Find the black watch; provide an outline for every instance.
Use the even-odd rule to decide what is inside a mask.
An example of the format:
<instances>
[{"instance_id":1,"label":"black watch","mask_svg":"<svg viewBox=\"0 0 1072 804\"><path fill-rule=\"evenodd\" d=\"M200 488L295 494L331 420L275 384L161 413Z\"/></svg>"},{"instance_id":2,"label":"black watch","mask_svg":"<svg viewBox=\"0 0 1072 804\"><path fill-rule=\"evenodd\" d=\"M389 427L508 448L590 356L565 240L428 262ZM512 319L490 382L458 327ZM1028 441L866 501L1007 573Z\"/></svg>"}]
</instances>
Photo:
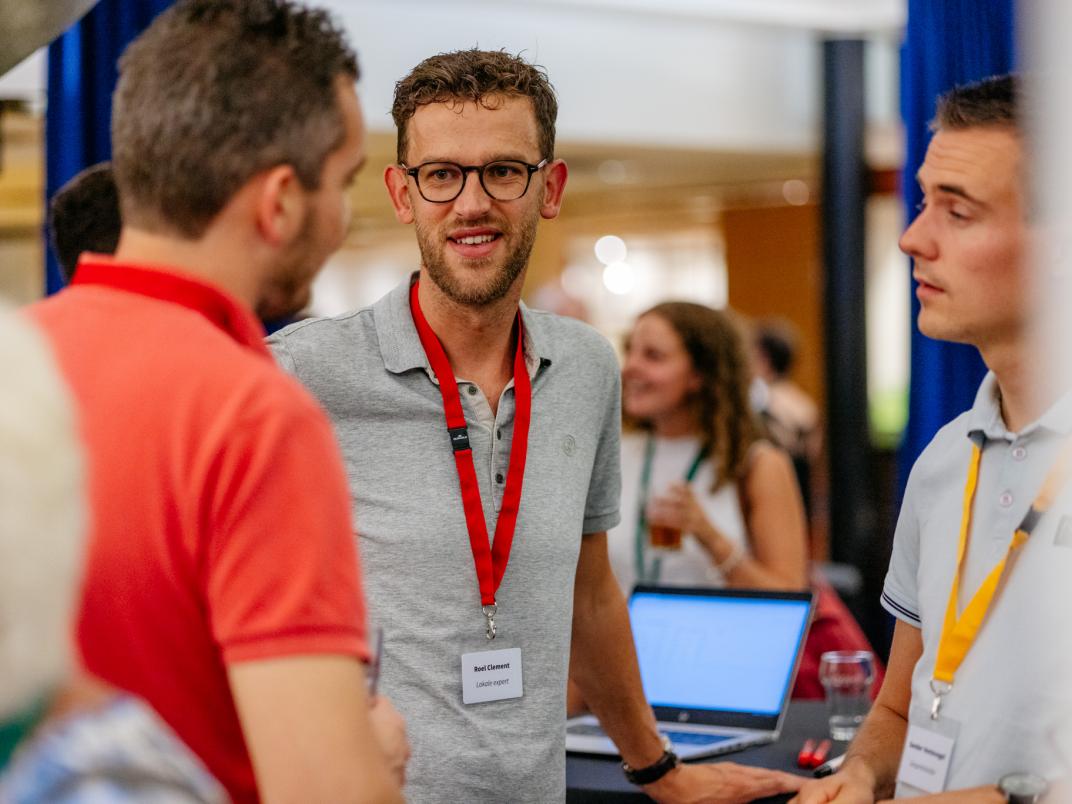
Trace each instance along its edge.
<instances>
[{"instance_id":1,"label":"black watch","mask_svg":"<svg viewBox=\"0 0 1072 804\"><path fill-rule=\"evenodd\" d=\"M997 786L1010 804L1037 804L1048 790L1048 781L1037 774L1022 772L1013 772L1005 775L999 779Z\"/></svg>"},{"instance_id":2,"label":"black watch","mask_svg":"<svg viewBox=\"0 0 1072 804\"><path fill-rule=\"evenodd\" d=\"M678 756L671 749L670 740L664 734L662 738L664 751L661 757L652 764L643 768L635 769L623 760L622 767L625 776L630 783L640 786L653 783L664 777L670 771L677 767L680 761Z\"/></svg>"}]
</instances>

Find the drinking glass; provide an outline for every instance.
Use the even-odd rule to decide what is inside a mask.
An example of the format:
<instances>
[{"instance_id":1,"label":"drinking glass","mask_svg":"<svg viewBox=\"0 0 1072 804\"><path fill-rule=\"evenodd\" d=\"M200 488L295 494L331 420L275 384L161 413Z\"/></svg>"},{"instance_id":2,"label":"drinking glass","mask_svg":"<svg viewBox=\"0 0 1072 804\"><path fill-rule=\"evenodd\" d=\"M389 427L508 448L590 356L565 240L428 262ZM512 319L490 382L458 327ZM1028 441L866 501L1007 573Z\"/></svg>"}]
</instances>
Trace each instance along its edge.
<instances>
[{"instance_id":1,"label":"drinking glass","mask_svg":"<svg viewBox=\"0 0 1072 804\"><path fill-rule=\"evenodd\" d=\"M835 740L844 741L852 740L870 708L872 685L874 681L874 655L868 651L827 651L820 656L819 677L825 691L828 709L830 736Z\"/></svg>"}]
</instances>

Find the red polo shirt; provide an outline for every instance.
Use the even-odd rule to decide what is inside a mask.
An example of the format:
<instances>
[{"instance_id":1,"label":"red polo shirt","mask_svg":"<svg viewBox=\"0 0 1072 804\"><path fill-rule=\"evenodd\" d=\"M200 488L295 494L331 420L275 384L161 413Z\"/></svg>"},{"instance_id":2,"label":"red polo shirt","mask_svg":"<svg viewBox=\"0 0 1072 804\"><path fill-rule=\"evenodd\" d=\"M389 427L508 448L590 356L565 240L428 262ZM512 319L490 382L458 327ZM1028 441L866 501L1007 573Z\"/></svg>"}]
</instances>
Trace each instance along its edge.
<instances>
[{"instance_id":1,"label":"red polo shirt","mask_svg":"<svg viewBox=\"0 0 1072 804\"><path fill-rule=\"evenodd\" d=\"M79 404L81 431L87 448L89 493L93 515L77 636L88 671L147 700L239 802L257 801L254 777L225 672L227 664L300 654L344 654L367 659L363 604L345 473L329 422L308 393L275 366L263 343L264 331L250 310L211 285L168 268L128 265L91 255L82 260L72 287L26 309L47 335Z\"/></svg>"}]
</instances>

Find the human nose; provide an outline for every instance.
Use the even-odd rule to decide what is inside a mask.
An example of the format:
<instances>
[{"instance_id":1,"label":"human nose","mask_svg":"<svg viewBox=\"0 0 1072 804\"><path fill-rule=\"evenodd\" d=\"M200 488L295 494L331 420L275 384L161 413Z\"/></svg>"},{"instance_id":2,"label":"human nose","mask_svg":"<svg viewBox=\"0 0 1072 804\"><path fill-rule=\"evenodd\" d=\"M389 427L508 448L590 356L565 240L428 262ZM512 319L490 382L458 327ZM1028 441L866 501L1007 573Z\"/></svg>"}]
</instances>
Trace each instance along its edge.
<instances>
[{"instance_id":1,"label":"human nose","mask_svg":"<svg viewBox=\"0 0 1072 804\"><path fill-rule=\"evenodd\" d=\"M465 180L461 191L454 202L455 212L464 219L476 219L486 214L490 208L492 200L481 185L479 171L474 169L465 173Z\"/></svg>"},{"instance_id":2,"label":"human nose","mask_svg":"<svg viewBox=\"0 0 1072 804\"><path fill-rule=\"evenodd\" d=\"M936 255L936 243L931 230L932 226L928 207L924 207L904 231L898 243L900 250L907 255L915 259L933 259Z\"/></svg>"}]
</instances>

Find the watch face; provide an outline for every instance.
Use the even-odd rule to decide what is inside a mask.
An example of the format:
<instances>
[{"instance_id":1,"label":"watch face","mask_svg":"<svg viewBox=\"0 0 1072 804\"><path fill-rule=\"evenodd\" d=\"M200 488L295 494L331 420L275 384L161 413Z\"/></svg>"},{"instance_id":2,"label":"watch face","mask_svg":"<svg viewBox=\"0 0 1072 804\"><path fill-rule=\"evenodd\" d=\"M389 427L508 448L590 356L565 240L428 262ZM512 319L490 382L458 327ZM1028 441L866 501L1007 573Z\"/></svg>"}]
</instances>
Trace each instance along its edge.
<instances>
[{"instance_id":1,"label":"watch face","mask_svg":"<svg viewBox=\"0 0 1072 804\"><path fill-rule=\"evenodd\" d=\"M1035 799L1045 793L1048 786L1047 781L1040 776L1030 773L1011 773L1002 777L999 781L998 786L1007 796L1019 799Z\"/></svg>"}]
</instances>

